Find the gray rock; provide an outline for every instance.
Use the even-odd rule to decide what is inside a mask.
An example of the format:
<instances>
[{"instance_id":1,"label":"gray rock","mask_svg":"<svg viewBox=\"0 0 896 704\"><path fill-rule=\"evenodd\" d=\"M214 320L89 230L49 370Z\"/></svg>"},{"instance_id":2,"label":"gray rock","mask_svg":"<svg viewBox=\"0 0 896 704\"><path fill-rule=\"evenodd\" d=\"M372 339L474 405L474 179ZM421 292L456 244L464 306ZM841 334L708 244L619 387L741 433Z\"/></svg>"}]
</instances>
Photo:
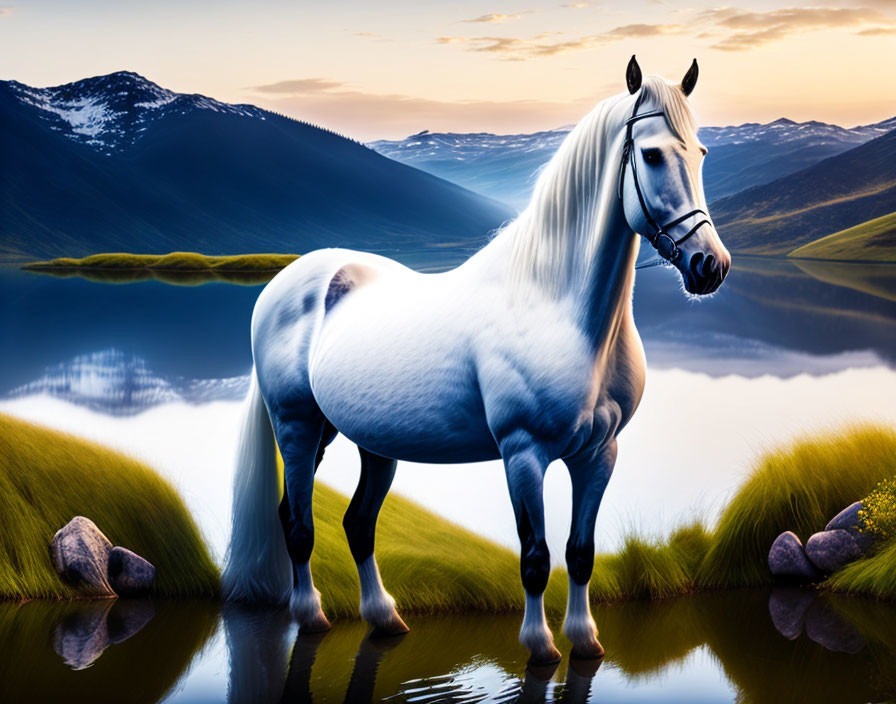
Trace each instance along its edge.
<instances>
[{"instance_id":1,"label":"gray rock","mask_svg":"<svg viewBox=\"0 0 896 704\"><path fill-rule=\"evenodd\" d=\"M868 552L873 546L875 539L873 535L859 532L860 520L858 513L863 507L862 501L857 501L837 514L826 526L825 531L835 530L839 529L848 530L856 541L863 553Z\"/></svg>"},{"instance_id":2,"label":"gray rock","mask_svg":"<svg viewBox=\"0 0 896 704\"><path fill-rule=\"evenodd\" d=\"M106 619L110 643L115 644L123 642L141 630L155 615L155 609L151 601L144 599L120 599L115 601L108 613Z\"/></svg>"},{"instance_id":3,"label":"gray rock","mask_svg":"<svg viewBox=\"0 0 896 704\"><path fill-rule=\"evenodd\" d=\"M863 505L861 501L857 501L841 511L825 526L825 531L840 529L846 529L857 528L859 521L858 512L861 510Z\"/></svg>"},{"instance_id":4,"label":"gray rock","mask_svg":"<svg viewBox=\"0 0 896 704\"><path fill-rule=\"evenodd\" d=\"M82 516L77 516L54 535L50 548L52 562L56 571L72 584L86 584L101 596L114 596L114 592L108 580L107 573L108 557L113 545L92 521Z\"/></svg>"},{"instance_id":5,"label":"gray rock","mask_svg":"<svg viewBox=\"0 0 896 704\"><path fill-rule=\"evenodd\" d=\"M768 609L773 625L786 639L793 640L798 638L804 627L806 613L818 596L816 592L798 588L778 588L772 590L769 599Z\"/></svg>"},{"instance_id":6,"label":"gray rock","mask_svg":"<svg viewBox=\"0 0 896 704\"><path fill-rule=\"evenodd\" d=\"M861 557L862 552L858 544L849 531L842 529L837 529L813 534L806 543L805 552L811 562L820 570L826 573L831 573Z\"/></svg>"},{"instance_id":7,"label":"gray rock","mask_svg":"<svg viewBox=\"0 0 896 704\"><path fill-rule=\"evenodd\" d=\"M808 610L805 620L805 630L808 637L829 651L853 654L860 652L865 646L865 642L862 636L842 619L823 599L819 599Z\"/></svg>"},{"instance_id":8,"label":"gray rock","mask_svg":"<svg viewBox=\"0 0 896 704\"><path fill-rule=\"evenodd\" d=\"M144 594L151 589L155 575L155 567L149 562L135 553L122 547L116 546L109 551L108 562L108 580L113 590L121 596L130 596Z\"/></svg>"},{"instance_id":9,"label":"gray rock","mask_svg":"<svg viewBox=\"0 0 896 704\"><path fill-rule=\"evenodd\" d=\"M768 558L769 568L773 576L780 578L804 581L816 580L820 575L808 558L802 544L797 536L792 532L788 531L783 533L776 538L771 547Z\"/></svg>"},{"instance_id":10,"label":"gray rock","mask_svg":"<svg viewBox=\"0 0 896 704\"><path fill-rule=\"evenodd\" d=\"M66 665L76 670L85 669L95 662L110 644L106 618L112 602L85 602L78 605L75 611L67 616L56 628L53 639L53 647L57 654L61 656Z\"/></svg>"}]
</instances>

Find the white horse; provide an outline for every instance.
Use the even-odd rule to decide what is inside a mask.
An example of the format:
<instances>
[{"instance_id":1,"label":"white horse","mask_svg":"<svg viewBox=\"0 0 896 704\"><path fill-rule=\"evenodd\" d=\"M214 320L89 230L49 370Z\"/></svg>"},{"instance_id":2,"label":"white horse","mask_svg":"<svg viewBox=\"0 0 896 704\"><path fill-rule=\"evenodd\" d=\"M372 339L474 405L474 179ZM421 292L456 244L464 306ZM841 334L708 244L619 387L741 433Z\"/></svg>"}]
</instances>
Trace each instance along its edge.
<instances>
[{"instance_id":1,"label":"white horse","mask_svg":"<svg viewBox=\"0 0 896 704\"><path fill-rule=\"evenodd\" d=\"M362 475L343 522L361 582L361 613L377 633L394 634L408 630L382 584L373 553L376 517L393 480L397 459L431 463L477 462L502 457L521 544L521 575L527 598L520 640L531 652L533 662L554 662L560 657L545 619L542 601L550 566L544 526L543 477L550 461L561 458L569 469L573 490L572 525L566 551L570 589L564 628L578 658L603 655L589 607L588 586L593 565L595 517L616 458L616 436L635 411L643 392L646 364L631 310L639 232L680 271L687 292L706 295L720 286L731 260L706 212L700 168L704 154L686 98L697 80L696 60L679 86L652 75L643 80L633 56L626 75L629 92L604 100L576 126L539 177L532 200L524 212L460 267L441 274L420 274L384 257L350 250L324 249L305 255L276 276L259 296L252 319L253 372L234 488L233 532L223 582L228 599L284 602L291 592L290 607L304 632L329 628L308 568L313 545L312 494L315 472L326 446L339 431L360 447ZM283 502L275 462L275 437L285 463Z\"/></svg>"}]
</instances>

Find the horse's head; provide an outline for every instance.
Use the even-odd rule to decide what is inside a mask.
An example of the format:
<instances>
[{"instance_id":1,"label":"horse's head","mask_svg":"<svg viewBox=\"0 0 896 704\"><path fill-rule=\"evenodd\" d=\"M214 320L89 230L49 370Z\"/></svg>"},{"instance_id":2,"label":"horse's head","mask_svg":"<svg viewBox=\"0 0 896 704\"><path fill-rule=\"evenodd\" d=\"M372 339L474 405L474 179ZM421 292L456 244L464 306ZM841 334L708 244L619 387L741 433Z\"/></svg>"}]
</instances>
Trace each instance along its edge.
<instances>
[{"instance_id":1,"label":"horse's head","mask_svg":"<svg viewBox=\"0 0 896 704\"><path fill-rule=\"evenodd\" d=\"M686 98L696 85L698 70L695 59L680 85L674 86L659 77L649 76L642 82L641 71L633 55L626 74L629 92L636 96L624 128L625 132L618 187L627 222L633 231L644 236L663 258L671 262L681 273L685 289L692 294L710 294L718 288L729 271L732 258L721 241L708 213L702 182L702 162L707 150L698 141L694 119Z\"/></svg>"}]
</instances>

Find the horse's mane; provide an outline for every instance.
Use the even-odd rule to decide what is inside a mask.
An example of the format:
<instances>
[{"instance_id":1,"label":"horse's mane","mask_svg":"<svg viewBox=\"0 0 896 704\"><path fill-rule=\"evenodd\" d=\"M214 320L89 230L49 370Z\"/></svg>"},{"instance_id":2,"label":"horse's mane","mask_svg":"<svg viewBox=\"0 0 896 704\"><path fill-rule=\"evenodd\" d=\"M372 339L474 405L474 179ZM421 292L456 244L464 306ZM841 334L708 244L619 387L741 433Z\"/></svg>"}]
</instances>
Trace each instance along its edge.
<instances>
[{"instance_id":1,"label":"horse's mane","mask_svg":"<svg viewBox=\"0 0 896 704\"><path fill-rule=\"evenodd\" d=\"M510 277L515 289L534 285L550 295L560 297L569 292L572 282L583 281L593 263L615 207L616 183L621 156L623 128L638 97L626 93L606 98L578 123L539 175L529 204L516 220L508 224L503 231L513 238ZM696 125L692 112L682 91L659 76L646 76L640 90L641 110L663 110L670 128L681 140L695 139Z\"/></svg>"}]
</instances>

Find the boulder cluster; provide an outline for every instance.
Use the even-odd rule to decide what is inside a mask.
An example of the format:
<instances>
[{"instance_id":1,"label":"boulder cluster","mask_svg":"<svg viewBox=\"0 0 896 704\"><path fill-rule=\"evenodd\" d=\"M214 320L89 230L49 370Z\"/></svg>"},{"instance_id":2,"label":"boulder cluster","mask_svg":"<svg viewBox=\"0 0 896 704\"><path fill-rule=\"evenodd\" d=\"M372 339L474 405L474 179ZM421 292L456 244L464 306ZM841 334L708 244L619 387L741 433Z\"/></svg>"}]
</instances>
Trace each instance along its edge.
<instances>
[{"instance_id":1,"label":"boulder cluster","mask_svg":"<svg viewBox=\"0 0 896 704\"><path fill-rule=\"evenodd\" d=\"M797 581L815 581L862 557L873 547L874 537L861 530L860 512L863 507L862 501L857 501L836 515L826 526L824 530L811 536L804 546L796 535L790 531L780 534L772 544L768 558L768 563L772 575L778 578Z\"/></svg>"},{"instance_id":2,"label":"boulder cluster","mask_svg":"<svg viewBox=\"0 0 896 704\"><path fill-rule=\"evenodd\" d=\"M55 534L51 542L50 551L54 568L70 584L86 584L100 596L138 596L150 592L155 576L155 566L129 549L113 545L92 521L82 516L77 516Z\"/></svg>"}]
</instances>

